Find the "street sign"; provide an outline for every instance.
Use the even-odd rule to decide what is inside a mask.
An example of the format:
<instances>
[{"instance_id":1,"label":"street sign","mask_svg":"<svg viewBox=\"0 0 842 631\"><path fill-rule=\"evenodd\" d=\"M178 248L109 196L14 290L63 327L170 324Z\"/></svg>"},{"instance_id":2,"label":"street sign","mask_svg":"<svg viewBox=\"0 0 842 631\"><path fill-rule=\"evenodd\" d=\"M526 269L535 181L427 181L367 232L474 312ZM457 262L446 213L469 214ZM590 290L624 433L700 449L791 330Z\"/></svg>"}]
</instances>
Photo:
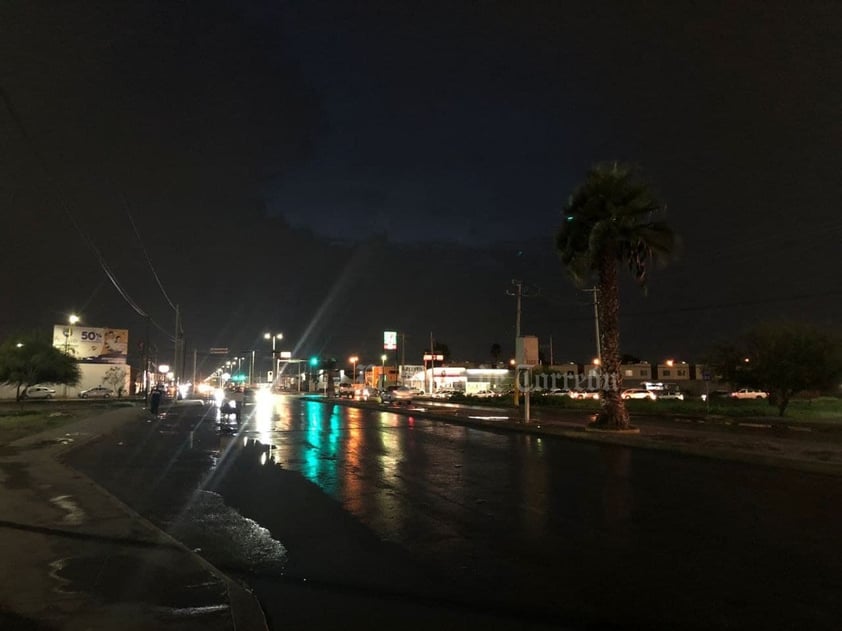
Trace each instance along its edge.
<instances>
[{"instance_id":1,"label":"street sign","mask_svg":"<svg viewBox=\"0 0 842 631\"><path fill-rule=\"evenodd\" d=\"M428 361L443 361L443 354L438 354L434 355L427 353L426 352L423 356L423 361L427 362Z\"/></svg>"},{"instance_id":2,"label":"street sign","mask_svg":"<svg viewBox=\"0 0 842 631\"><path fill-rule=\"evenodd\" d=\"M215 348L210 348L209 350L209 354L219 354L224 355L228 354L229 350L228 348L224 348L219 347Z\"/></svg>"},{"instance_id":3,"label":"street sign","mask_svg":"<svg viewBox=\"0 0 842 631\"><path fill-rule=\"evenodd\" d=\"M516 358L517 364L523 366L530 365L530 366L539 364L538 342L538 338L534 336L521 336L516 339Z\"/></svg>"}]
</instances>

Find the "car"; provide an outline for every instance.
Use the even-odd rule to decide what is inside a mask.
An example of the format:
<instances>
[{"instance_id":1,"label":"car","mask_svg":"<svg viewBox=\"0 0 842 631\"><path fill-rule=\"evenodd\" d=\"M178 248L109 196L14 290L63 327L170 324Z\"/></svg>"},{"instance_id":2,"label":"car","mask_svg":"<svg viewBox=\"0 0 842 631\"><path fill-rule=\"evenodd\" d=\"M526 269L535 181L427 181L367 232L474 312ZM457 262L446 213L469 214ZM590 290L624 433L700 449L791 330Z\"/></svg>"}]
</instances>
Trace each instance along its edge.
<instances>
[{"instance_id":1,"label":"car","mask_svg":"<svg viewBox=\"0 0 842 631\"><path fill-rule=\"evenodd\" d=\"M414 397L414 393L412 389L402 386L390 386L382 393L381 398L384 403L392 403L410 405Z\"/></svg>"},{"instance_id":2,"label":"car","mask_svg":"<svg viewBox=\"0 0 842 631\"><path fill-rule=\"evenodd\" d=\"M81 398L109 398L114 395L114 391L111 389L104 386L97 386L92 388L79 392L78 396Z\"/></svg>"},{"instance_id":3,"label":"car","mask_svg":"<svg viewBox=\"0 0 842 631\"><path fill-rule=\"evenodd\" d=\"M761 391L749 388L743 388L730 394L732 399L764 399L768 398L768 393Z\"/></svg>"},{"instance_id":4,"label":"car","mask_svg":"<svg viewBox=\"0 0 842 631\"><path fill-rule=\"evenodd\" d=\"M443 388L438 390L432 394L432 398L451 399L461 393L455 389L447 388Z\"/></svg>"},{"instance_id":5,"label":"car","mask_svg":"<svg viewBox=\"0 0 842 631\"><path fill-rule=\"evenodd\" d=\"M601 396L600 391L595 389L579 389L570 391L569 396L573 399L586 399L599 400Z\"/></svg>"},{"instance_id":6,"label":"car","mask_svg":"<svg viewBox=\"0 0 842 631\"><path fill-rule=\"evenodd\" d=\"M657 394L657 400L678 400L682 401L685 400L685 396L683 392L676 390L666 390Z\"/></svg>"},{"instance_id":7,"label":"car","mask_svg":"<svg viewBox=\"0 0 842 631\"><path fill-rule=\"evenodd\" d=\"M354 398L354 388L352 383L343 383L338 384L336 391L337 396L341 398Z\"/></svg>"},{"instance_id":8,"label":"car","mask_svg":"<svg viewBox=\"0 0 842 631\"><path fill-rule=\"evenodd\" d=\"M246 400L246 394L243 388L233 388L229 388L217 390L215 398L215 402L222 416L226 417L233 414L239 422Z\"/></svg>"},{"instance_id":9,"label":"car","mask_svg":"<svg viewBox=\"0 0 842 631\"><path fill-rule=\"evenodd\" d=\"M625 400L647 400L654 401L657 399L657 395L651 391L643 389L626 389L621 394L621 398Z\"/></svg>"},{"instance_id":10,"label":"car","mask_svg":"<svg viewBox=\"0 0 842 631\"><path fill-rule=\"evenodd\" d=\"M552 388L544 394L547 396L558 397L571 397L571 391L566 388Z\"/></svg>"},{"instance_id":11,"label":"car","mask_svg":"<svg viewBox=\"0 0 842 631\"><path fill-rule=\"evenodd\" d=\"M497 398L501 396L499 393L492 390L481 390L471 394L470 396L478 398Z\"/></svg>"},{"instance_id":12,"label":"car","mask_svg":"<svg viewBox=\"0 0 842 631\"><path fill-rule=\"evenodd\" d=\"M382 402L382 393L378 387L367 385L357 389L356 398L363 401Z\"/></svg>"},{"instance_id":13,"label":"car","mask_svg":"<svg viewBox=\"0 0 842 631\"><path fill-rule=\"evenodd\" d=\"M54 397L56 391L54 389L43 386L31 386L26 389L23 396L28 399L50 399Z\"/></svg>"}]
</instances>

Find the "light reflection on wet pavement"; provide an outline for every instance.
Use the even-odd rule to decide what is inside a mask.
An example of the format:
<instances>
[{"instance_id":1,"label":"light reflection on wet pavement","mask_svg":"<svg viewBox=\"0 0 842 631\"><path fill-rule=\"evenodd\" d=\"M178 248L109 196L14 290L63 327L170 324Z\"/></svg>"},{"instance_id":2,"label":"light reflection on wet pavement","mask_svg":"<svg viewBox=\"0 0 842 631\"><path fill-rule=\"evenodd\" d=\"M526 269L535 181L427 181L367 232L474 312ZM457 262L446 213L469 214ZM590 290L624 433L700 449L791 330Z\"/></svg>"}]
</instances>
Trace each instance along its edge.
<instances>
[{"instance_id":1,"label":"light reflection on wet pavement","mask_svg":"<svg viewBox=\"0 0 842 631\"><path fill-rule=\"evenodd\" d=\"M280 597L293 589L301 603L331 595L347 604L375 602L384 611L415 606L489 616L504 628L511 622L563 621L574 626L615 623L646 628L723 629L762 625L775 629L797 621L812 629L835 628L842 562L839 524L842 484L833 478L525 435L492 433L414 417L281 397L251 408L240 430L220 432L210 411L181 410L152 430L136 427L132 436L110 437L109 444L83 448L75 460L125 501L170 528L180 539L228 571L246 571L273 618L313 625L312 611L297 618ZM807 532L800 516L811 517ZM315 592L300 591L305 581Z\"/></svg>"}]
</instances>

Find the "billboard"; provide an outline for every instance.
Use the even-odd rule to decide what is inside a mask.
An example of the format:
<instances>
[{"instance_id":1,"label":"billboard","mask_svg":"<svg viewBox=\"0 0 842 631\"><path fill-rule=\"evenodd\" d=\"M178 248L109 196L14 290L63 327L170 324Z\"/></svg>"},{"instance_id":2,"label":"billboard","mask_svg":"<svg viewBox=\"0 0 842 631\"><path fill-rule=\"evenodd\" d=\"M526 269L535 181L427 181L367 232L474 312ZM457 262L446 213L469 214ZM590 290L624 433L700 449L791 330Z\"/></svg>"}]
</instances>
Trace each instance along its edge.
<instances>
[{"instance_id":1,"label":"billboard","mask_svg":"<svg viewBox=\"0 0 842 631\"><path fill-rule=\"evenodd\" d=\"M54 325L53 338L53 346L75 358L78 362L87 363L120 364L127 364L128 340L128 330L108 328L82 326L76 325Z\"/></svg>"},{"instance_id":2,"label":"billboard","mask_svg":"<svg viewBox=\"0 0 842 631\"><path fill-rule=\"evenodd\" d=\"M393 331L384 331L384 350L393 350L397 349L397 332Z\"/></svg>"}]
</instances>

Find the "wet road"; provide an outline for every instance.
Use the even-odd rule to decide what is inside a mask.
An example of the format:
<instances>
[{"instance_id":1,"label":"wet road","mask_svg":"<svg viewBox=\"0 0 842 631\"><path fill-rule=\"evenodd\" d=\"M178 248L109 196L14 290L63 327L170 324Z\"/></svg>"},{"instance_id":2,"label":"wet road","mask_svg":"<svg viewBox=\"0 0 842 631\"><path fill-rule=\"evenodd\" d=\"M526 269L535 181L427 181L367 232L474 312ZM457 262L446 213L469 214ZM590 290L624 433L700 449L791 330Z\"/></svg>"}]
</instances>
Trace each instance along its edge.
<instances>
[{"instance_id":1,"label":"wet road","mask_svg":"<svg viewBox=\"0 0 842 631\"><path fill-rule=\"evenodd\" d=\"M214 410L192 404L172 408L166 418L132 427L72 452L68 460L227 572L242 578L254 588L274 626L344 627L364 622L376 628L399 621L401 628L482 626L486 628L585 628L598 627L683 629L782 628L836 629L842 609L842 479L616 447L483 431L383 411L363 410L287 397L272 397L251 408L239 432L218 431Z\"/></svg>"}]
</instances>

